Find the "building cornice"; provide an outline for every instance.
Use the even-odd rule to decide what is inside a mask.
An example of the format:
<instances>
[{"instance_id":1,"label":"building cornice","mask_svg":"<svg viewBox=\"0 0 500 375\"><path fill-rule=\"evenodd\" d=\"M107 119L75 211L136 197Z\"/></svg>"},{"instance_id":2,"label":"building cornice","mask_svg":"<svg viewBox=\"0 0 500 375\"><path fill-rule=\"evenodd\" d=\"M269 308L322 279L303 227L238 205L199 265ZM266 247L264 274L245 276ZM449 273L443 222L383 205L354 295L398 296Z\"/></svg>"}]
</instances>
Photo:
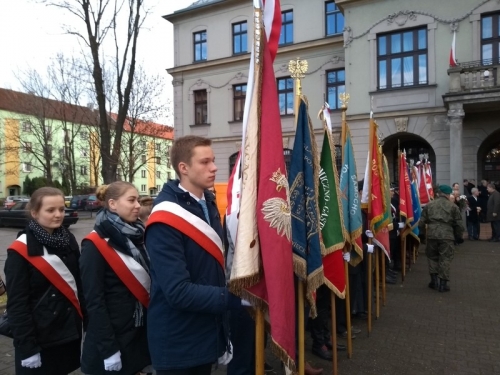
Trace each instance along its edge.
<instances>
[{"instance_id":1,"label":"building cornice","mask_svg":"<svg viewBox=\"0 0 500 375\"><path fill-rule=\"evenodd\" d=\"M447 109L443 107L432 107L430 108L412 109L396 111L390 111L377 113L373 116L375 120L380 119L390 118L404 116L429 115L442 114L447 114ZM370 113L361 113L363 114L347 115L347 120L350 121L369 120L370 116Z\"/></svg>"},{"instance_id":2,"label":"building cornice","mask_svg":"<svg viewBox=\"0 0 500 375\"><path fill-rule=\"evenodd\" d=\"M236 4L248 4L248 0L214 0L209 2L201 3L198 5L193 5L186 8L180 9L170 14L161 17L174 24L179 21L192 18L198 15L206 15L207 11L217 11L218 9L232 6Z\"/></svg>"},{"instance_id":3,"label":"building cornice","mask_svg":"<svg viewBox=\"0 0 500 375\"><path fill-rule=\"evenodd\" d=\"M224 65L233 64L241 62L248 62L250 59L250 52L242 55L232 56L219 59L210 60L205 62L189 64L167 69L168 73L174 76L180 73L209 69L216 67L220 67ZM313 40L282 47L279 48L277 58L279 59L280 55L284 55L290 53L301 53L306 50L332 45L342 47L343 43L343 39L342 35L338 35L332 37Z\"/></svg>"}]
</instances>

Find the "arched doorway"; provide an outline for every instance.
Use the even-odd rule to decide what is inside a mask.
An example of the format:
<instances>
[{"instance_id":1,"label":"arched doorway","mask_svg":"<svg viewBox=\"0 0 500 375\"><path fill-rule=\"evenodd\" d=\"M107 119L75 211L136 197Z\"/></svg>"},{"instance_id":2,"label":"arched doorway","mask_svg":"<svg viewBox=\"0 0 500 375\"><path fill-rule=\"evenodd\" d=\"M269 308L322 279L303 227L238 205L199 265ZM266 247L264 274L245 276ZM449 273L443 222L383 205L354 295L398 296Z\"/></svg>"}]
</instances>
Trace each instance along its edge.
<instances>
[{"instance_id":1,"label":"arched doorway","mask_svg":"<svg viewBox=\"0 0 500 375\"><path fill-rule=\"evenodd\" d=\"M433 181L435 181L436 161L435 153L430 144L421 137L410 133L397 133L384 139L383 148L383 152L387 159L388 163L391 182L399 182L398 150L406 151L407 160L410 164L417 163L422 157L427 156L431 164L431 168Z\"/></svg>"},{"instance_id":2,"label":"arched doorway","mask_svg":"<svg viewBox=\"0 0 500 375\"><path fill-rule=\"evenodd\" d=\"M479 180L500 181L500 129L499 129L488 136L483 142L479 148L477 156L478 158L478 174Z\"/></svg>"},{"instance_id":3,"label":"arched doorway","mask_svg":"<svg viewBox=\"0 0 500 375\"><path fill-rule=\"evenodd\" d=\"M7 196L14 195L21 195L21 187L18 185L10 185L6 187L8 188L7 189L6 194Z\"/></svg>"}]
</instances>

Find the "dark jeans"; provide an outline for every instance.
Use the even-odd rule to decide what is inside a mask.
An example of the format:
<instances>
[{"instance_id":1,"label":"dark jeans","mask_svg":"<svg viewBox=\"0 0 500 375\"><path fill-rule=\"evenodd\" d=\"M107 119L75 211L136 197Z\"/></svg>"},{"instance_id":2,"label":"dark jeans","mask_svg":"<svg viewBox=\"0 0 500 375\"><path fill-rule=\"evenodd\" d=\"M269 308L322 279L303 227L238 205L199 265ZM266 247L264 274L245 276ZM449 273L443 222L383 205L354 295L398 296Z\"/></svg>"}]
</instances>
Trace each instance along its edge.
<instances>
[{"instance_id":1,"label":"dark jeans","mask_svg":"<svg viewBox=\"0 0 500 375\"><path fill-rule=\"evenodd\" d=\"M467 220L467 227L468 235L469 239L473 238L474 239L479 239L480 231L480 225L479 221L475 222Z\"/></svg>"},{"instance_id":2,"label":"dark jeans","mask_svg":"<svg viewBox=\"0 0 500 375\"><path fill-rule=\"evenodd\" d=\"M210 375L212 366L211 362L210 364L206 364L194 367L184 369L164 370L157 370L156 373L158 375Z\"/></svg>"},{"instance_id":3,"label":"dark jeans","mask_svg":"<svg viewBox=\"0 0 500 375\"><path fill-rule=\"evenodd\" d=\"M255 323L248 311L245 307L242 307L231 311L229 320L231 335L231 342L233 346L233 357L227 368L227 375L255 375Z\"/></svg>"}]
</instances>

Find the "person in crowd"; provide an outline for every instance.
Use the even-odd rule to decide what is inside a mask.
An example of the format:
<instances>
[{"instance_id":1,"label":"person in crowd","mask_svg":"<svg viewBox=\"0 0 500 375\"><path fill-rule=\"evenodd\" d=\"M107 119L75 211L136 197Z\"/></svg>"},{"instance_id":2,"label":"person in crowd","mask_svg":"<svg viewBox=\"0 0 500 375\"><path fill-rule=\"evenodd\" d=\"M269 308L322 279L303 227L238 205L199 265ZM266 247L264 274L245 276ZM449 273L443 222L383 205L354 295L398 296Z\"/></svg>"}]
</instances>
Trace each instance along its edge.
<instances>
[{"instance_id":1,"label":"person in crowd","mask_svg":"<svg viewBox=\"0 0 500 375\"><path fill-rule=\"evenodd\" d=\"M487 221L491 222L492 236L489 241L492 242L500 242L500 193L496 189L494 184L491 183L487 185L489 196L487 207Z\"/></svg>"},{"instance_id":2,"label":"person in crowd","mask_svg":"<svg viewBox=\"0 0 500 375\"><path fill-rule=\"evenodd\" d=\"M468 196L472 195L472 189L476 187L475 186L472 182L467 180L468 179L464 179L463 181L464 187L464 192L466 196Z\"/></svg>"},{"instance_id":3,"label":"person in crowd","mask_svg":"<svg viewBox=\"0 0 500 375\"><path fill-rule=\"evenodd\" d=\"M460 187L458 182L456 182L452 184L452 191L454 195L456 194L460 195Z\"/></svg>"},{"instance_id":4,"label":"person in crowd","mask_svg":"<svg viewBox=\"0 0 500 375\"><path fill-rule=\"evenodd\" d=\"M156 199L146 232L146 246L151 259L151 275L152 279L151 302L148 311L148 333L153 365L158 375L209 375L214 362L227 364L232 355L228 325L228 310L241 308L242 301L227 290L224 265L223 232L219 213L215 204L213 194L207 190L213 186L217 170L210 139L196 136L185 136L175 140L170 152L171 161L179 179L167 182ZM200 242L213 244L204 247Z\"/></svg>"},{"instance_id":5,"label":"person in crowd","mask_svg":"<svg viewBox=\"0 0 500 375\"><path fill-rule=\"evenodd\" d=\"M480 230L480 222L479 217L481 210L479 203L479 190L475 187L471 189L471 195L467 197L468 205L466 211L466 220L468 235L468 240L479 240Z\"/></svg>"},{"instance_id":6,"label":"person in crowd","mask_svg":"<svg viewBox=\"0 0 500 375\"><path fill-rule=\"evenodd\" d=\"M100 186L95 193L103 208L97 214L94 229L82 242L82 251L80 263L82 282L89 318L89 323L84 342L81 362L82 372L92 375L112 374L121 375L134 375L151 364L147 339L147 308L149 301L150 278L149 273L150 263L144 243L144 225L139 218L140 205L138 200L139 196L137 189L130 182L119 181Z\"/></svg>"},{"instance_id":7,"label":"person in crowd","mask_svg":"<svg viewBox=\"0 0 500 375\"><path fill-rule=\"evenodd\" d=\"M391 196L391 209L393 228L389 233L391 256L391 262L386 269L386 282L392 284L396 284L397 271L401 269L401 243L399 223L400 221L400 210L399 208L400 204L399 187L395 184L391 184L390 190Z\"/></svg>"},{"instance_id":8,"label":"person in crowd","mask_svg":"<svg viewBox=\"0 0 500 375\"><path fill-rule=\"evenodd\" d=\"M487 205L489 194L487 188L488 181L486 180L481 180L481 184L478 186L479 192L479 205L481 208L480 217L480 221L484 223L485 221L486 223L487 209Z\"/></svg>"},{"instance_id":9,"label":"person in crowd","mask_svg":"<svg viewBox=\"0 0 500 375\"><path fill-rule=\"evenodd\" d=\"M450 290L447 284L450 279L450 267L454 254L454 242L461 243L464 230L462 222L462 217L457 206L451 203L449 199L453 189L447 185L440 185L437 194L437 198L426 205L423 209L419 224L420 231L427 234L427 240L426 253L431 281L428 286L440 292L446 292Z\"/></svg>"},{"instance_id":10,"label":"person in crowd","mask_svg":"<svg viewBox=\"0 0 500 375\"><path fill-rule=\"evenodd\" d=\"M75 237L62 225L65 214L64 194L58 189L51 187L41 187L33 193L27 206L27 213L30 218L25 229L18 234L18 238L8 247L5 268L6 282L8 286L8 299L7 303L8 317L14 340L16 374L21 375L41 374L52 375L68 374L80 367L80 361L83 318L85 314L79 268L80 250Z\"/></svg>"},{"instance_id":11,"label":"person in crowd","mask_svg":"<svg viewBox=\"0 0 500 375\"><path fill-rule=\"evenodd\" d=\"M146 225L152 210L154 200L151 196L140 197L140 202L139 219Z\"/></svg>"}]
</instances>

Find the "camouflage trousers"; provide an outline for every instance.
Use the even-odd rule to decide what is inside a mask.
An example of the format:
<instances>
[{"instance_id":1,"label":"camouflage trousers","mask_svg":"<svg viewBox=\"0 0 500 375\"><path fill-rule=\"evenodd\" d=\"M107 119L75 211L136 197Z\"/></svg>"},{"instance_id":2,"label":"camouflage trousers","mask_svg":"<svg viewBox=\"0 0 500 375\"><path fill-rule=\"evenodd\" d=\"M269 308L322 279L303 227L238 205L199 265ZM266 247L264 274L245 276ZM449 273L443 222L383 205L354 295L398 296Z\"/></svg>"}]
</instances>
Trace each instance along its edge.
<instances>
[{"instance_id":1,"label":"camouflage trousers","mask_svg":"<svg viewBox=\"0 0 500 375\"><path fill-rule=\"evenodd\" d=\"M428 259L429 273L432 274L438 274L438 277L445 280L450 280L450 268L454 255L454 241L450 240L445 240L427 239L426 250L426 255Z\"/></svg>"}]
</instances>

